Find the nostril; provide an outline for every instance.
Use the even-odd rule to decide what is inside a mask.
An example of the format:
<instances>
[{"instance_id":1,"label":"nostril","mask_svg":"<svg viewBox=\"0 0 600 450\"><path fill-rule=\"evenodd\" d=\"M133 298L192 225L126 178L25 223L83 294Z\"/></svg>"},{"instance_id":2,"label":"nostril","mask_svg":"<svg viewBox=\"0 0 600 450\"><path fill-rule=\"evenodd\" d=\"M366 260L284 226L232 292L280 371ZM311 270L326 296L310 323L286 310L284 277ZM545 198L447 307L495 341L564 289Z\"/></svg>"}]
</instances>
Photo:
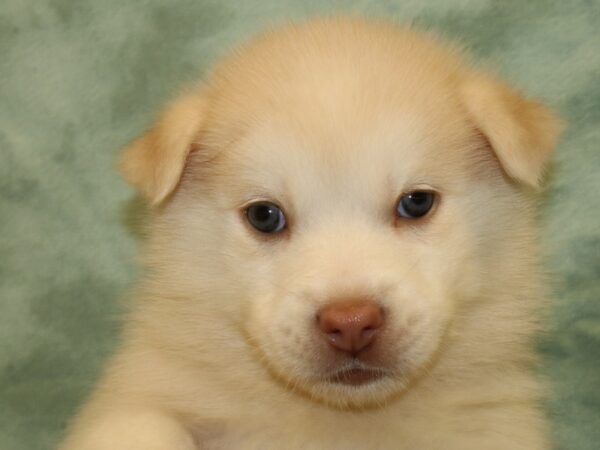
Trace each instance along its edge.
<instances>
[{"instance_id":1,"label":"nostril","mask_svg":"<svg viewBox=\"0 0 600 450\"><path fill-rule=\"evenodd\" d=\"M334 338L336 337L340 337L342 333L339 329L334 329L328 332L327 333L327 334Z\"/></svg>"},{"instance_id":2,"label":"nostril","mask_svg":"<svg viewBox=\"0 0 600 450\"><path fill-rule=\"evenodd\" d=\"M362 335L366 337L370 337L374 335L376 333L376 329L373 327L367 327L362 330Z\"/></svg>"}]
</instances>

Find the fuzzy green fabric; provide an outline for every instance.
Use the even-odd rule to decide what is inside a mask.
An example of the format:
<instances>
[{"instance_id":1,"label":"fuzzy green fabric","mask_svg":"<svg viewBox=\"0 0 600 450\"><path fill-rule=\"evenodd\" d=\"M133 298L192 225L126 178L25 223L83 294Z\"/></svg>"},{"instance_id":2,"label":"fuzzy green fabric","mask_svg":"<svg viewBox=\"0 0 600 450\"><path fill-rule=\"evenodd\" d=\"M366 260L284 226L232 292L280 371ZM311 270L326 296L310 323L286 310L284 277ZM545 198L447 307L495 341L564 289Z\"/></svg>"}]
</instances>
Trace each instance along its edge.
<instances>
[{"instance_id":1,"label":"fuzzy green fabric","mask_svg":"<svg viewBox=\"0 0 600 450\"><path fill-rule=\"evenodd\" d=\"M558 109L571 125L559 147L544 216L544 242L557 293L553 329L540 344L545 363L543 370L553 384L555 396L547 402L558 450L591 450L600 448L600 148L600 2L592 0L428 0L243 0L150 0L127 2L120 0L40 1L2 0L0 16L0 450L48 449L54 447L66 424L95 381L101 367L115 345L122 295L134 278L136 242L128 224L132 193L113 169L117 150L148 125L158 109L184 83L199 77L217 56L265 25L281 19L296 19L323 12L354 11L413 22L466 42L476 57L488 62L509 80Z\"/></svg>"}]
</instances>

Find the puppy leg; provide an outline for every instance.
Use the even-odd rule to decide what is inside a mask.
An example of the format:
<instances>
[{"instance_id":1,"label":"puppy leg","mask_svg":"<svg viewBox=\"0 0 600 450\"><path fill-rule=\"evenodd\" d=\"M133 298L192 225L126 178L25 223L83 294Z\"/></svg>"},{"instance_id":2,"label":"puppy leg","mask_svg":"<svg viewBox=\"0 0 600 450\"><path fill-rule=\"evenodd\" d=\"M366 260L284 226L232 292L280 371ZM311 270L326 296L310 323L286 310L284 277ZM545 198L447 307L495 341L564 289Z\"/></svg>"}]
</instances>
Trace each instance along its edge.
<instances>
[{"instance_id":1,"label":"puppy leg","mask_svg":"<svg viewBox=\"0 0 600 450\"><path fill-rule=\"evenodd\" d=\"M107 411L101 414L88 414L79 421L67 439L60 448L60 450L198 450L191 433L180 423L176 419L158 411L150 410L121 411L115 412Z\"/></svg>"}]
</instances>

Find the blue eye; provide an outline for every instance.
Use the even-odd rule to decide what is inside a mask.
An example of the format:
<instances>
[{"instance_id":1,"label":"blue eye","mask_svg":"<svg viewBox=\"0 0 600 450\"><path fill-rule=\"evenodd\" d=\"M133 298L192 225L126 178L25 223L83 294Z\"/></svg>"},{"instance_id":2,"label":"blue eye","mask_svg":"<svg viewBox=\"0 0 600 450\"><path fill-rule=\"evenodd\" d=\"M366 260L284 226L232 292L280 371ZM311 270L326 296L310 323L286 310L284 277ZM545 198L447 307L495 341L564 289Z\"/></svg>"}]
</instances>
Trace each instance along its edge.
<instances>
[{"instance_id":1,"label":"blue eye","mask_svg":"<svg viewBox=\"0 0 600 450\"><path fill-rule=\"evenodd\" d=\"M397 212L398 216L409 219L416 219L425 216L430 211L433 206L435 198L435 194L427 191L413 191L402 195L397 206Z\"/></svg>"},{"instance_id":2,"label":"blue eye","mask_svg":"<svg viewBox=\"0 0 600 450\"><path fill-rule=\"evenodd\" d=\"M263 233L277 233L281 231L285 228L286 224L285 216L279 207L272 203L268 202L258 202L253 204L252 204L247 208L246 213L248 222L257 230Z\"/></svg>"}]
</instances>

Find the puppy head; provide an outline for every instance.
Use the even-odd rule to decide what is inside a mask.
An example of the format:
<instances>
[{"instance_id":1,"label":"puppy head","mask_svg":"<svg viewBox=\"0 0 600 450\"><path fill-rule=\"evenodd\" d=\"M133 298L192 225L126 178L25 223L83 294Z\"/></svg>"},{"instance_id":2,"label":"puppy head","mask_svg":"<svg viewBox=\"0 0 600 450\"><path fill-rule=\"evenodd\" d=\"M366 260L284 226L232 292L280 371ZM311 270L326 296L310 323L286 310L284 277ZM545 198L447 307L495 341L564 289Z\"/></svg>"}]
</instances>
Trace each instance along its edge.
<instances>
[{"instance_id":1,"label":"puppy head","mask_svg":"<svg viewBox=\"0 0 600 450\"><path fill-rule=\"evenodd\" d=\"M170 329L189 345L211 336L224 356L228 348L257 350L255 356L279 382L336 406L361 407L382 402L401 391L449 346L448 329L463 305L484 294L487 284L510 282L497 264L516 258L529 225L531 188L537 188L561 126L549 111L488 76L464 65L455 50L440 46L434 39L389 24L351 19L328 19L276 30L259 37L217 66L205 86L173 103L154 128L126 149L122 162L123 174L158 210L149 258L161 278L160 289L180 311Z\"/></svg>"}]
</instances>

